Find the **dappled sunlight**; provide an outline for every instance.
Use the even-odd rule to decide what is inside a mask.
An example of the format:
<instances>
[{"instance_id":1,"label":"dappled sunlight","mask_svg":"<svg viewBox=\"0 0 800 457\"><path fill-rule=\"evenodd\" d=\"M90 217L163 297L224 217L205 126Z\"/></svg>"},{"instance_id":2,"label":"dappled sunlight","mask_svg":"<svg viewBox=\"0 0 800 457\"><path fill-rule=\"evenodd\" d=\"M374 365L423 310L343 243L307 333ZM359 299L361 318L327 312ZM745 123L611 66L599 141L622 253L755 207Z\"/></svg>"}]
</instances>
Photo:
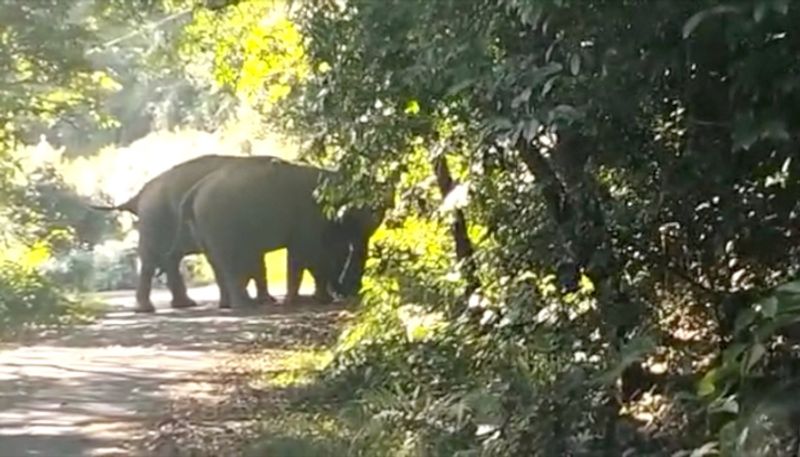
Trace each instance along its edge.
<instances>
[{"instance_id":1,"label":"dappled sunlight","mask_svg":"<svg viewBox=\"0 0 800 457\"><path fill-rule=\"evenodd\" d=\"M296 387L308 384L313 381L314 377L332 361L333 355L330 350L312 349L301 349L295 350L287 349L282 351L268 350L259 353L257 357L248 359L246 367L249 371L261 374L251 381L251 387L258 389Z\"/></svg>"},{"instance_id":2,"label":"dappled sunlight","mask_svg":"<svg viewBox=\"0 0 800 457\"><path fill-rule=\"evenodd\" d=\"M158 429L150 433L146 441L146 449L153 455L167 455L179 448L184 455L212 456L227 455L240 455L241 446L256 441L270 418L283 422L284 410L290 398L309 386L317 373L331 362L332 354L329 349L337 336L340 324L351 316L342 305L324 306L302 304L293 308L268 307L267 319L264 323L264 329L252 343L216 368L216 376L222 381L205 384L205 395L200 396L187 392L174 398L172 410L159 422Z\"/></svg>"},{"instance_id":3,"label":"dappled sunlight","mask_svg":"<svg viewBox=\"0 0 800 457\"><path fill-rule=\"evenodd\" d=\"M154 315L140 315L120 307L99 321L58 338L30 346L21 346L0 351L0 441L12 443L12 449L26 449L21 455L38 455L27 450L36 448L32 443L49 443L44 449L69 449L68 455L79 455L80 449L111 449L118 453L129 449L126 444L141 435L143 425L156 422L167 412L165 407L171 399L191 397L193 402L212 404L221 400L222 382L216 373L221 363L231 357L238 348L259 341L276 348L260 355L259 362L267 365L271 357L282 358L282 347L302 347L320 339L331 338L329 321L339 318L343 310L340 306L324 306L302 303L292 307L274 305L242 310L221 310L209 302L204 306L189 310L164 310ZM124 297L130 304L131 295Z\"/></svg>"}]
</instances>

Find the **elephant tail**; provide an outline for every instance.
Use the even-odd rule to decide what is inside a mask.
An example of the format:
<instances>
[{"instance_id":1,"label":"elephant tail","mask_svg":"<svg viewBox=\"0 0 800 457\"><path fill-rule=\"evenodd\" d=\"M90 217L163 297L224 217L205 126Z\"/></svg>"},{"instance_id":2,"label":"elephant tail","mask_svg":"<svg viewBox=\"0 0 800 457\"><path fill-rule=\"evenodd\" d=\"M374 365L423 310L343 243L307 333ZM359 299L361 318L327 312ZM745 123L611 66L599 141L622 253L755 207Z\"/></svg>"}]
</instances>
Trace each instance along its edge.
<instances>
[{"instance_id":1,"label":"elephant tail","mask_svg":"<svg viewBox=\"0 0 800 457\"><path fill-rule=\"evenodd\" d=\"M183 241L191 235L190 230L194 220L194 198L199 187L196 183L184 196L179 205L176 217L177 227L174 240L170 249L170 254L177 254L181 253Z\"/></svg>"},{"instance_id":2,"label":"elephant tail","mask_svg":"<svg viewBox=\"0 0 800 457\"><path fill-rule=\"evenodd\" d=\"M140 194L138 194L121 204L117 205L101 205L89 204L88 206L93 209L101 211L119 211L117 210L127 211L134 214L138 214L137 213L138 202Z\"/></svg>"}]
</instances>

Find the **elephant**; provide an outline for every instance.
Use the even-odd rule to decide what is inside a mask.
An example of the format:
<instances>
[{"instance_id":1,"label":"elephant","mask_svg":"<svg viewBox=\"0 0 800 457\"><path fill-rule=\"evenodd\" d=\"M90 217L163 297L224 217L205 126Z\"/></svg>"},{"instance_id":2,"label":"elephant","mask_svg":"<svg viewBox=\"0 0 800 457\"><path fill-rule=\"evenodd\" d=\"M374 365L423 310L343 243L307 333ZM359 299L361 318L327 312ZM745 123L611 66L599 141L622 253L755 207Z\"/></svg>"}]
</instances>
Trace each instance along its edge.
<instances>
[{"instance_id":1,"label":"elephant","mask_svg":"<svg viewBox=\"0 0 800 457\"><path fill-rule=\"evenodd\" d=\"M233 306L247 306L253 304L245 289L247 273L264 253L282 248L287 248L287 292L285 303L292 303L297 299L303 270L308 269L315 281L314 299L325 304L332 300L328 287L338 294L350 297L360 290L370 237L382 222L383 211L357 208L346 211L339 218L327 218L314 195L319 183L335 172L299 163L269 161L255 158L252 162L229 164L199 180L184 197L179 213L182 229L190 228L214 267L221 296L229 296Z\"/></svg>"},{"instance_id":2,"label":"elephant","mask_svg":"<svg viewBox=\"0 0 800 457\"><path fill-rule=\"evenodd\" d=\"M248 162L257 159L259 163L282 160L272 156L248 157L217 155L204 155L179 164L163 172L146 183L138 193L126 202L115 206L88 205L94 209L103 211L124 210L137 215L139 236L138 253L141 264L136 294L136 312L155 312L150 296L153 277L158 269L166 273L168 286L172 295L172 308L185 308L197 305L188 295L185 284L179 270L180 262L185 255L201 253L202 249L187 230L179 230L178 210L185 193L206 175L231 164ZM268 292L263 260L252 264L248 275L255 280L258 301L275 301ZM227 300L221 297L221 304Z\"/></svg>"}]
</instances>

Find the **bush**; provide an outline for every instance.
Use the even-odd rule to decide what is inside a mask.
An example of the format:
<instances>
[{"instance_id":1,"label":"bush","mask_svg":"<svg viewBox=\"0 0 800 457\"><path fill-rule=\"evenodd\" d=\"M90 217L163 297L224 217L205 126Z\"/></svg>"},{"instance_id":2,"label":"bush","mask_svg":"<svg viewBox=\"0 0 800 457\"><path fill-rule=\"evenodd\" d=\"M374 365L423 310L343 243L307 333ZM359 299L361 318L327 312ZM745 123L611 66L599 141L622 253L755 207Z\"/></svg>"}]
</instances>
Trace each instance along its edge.
<instances>
[{"instance_id":1,"label":"bush","mask_svg":"<svg viewBox=\"0 0 800 457\"><path fill-rule=\"evenodd\" d=\"M125 246L117 242L109 242L92 250L80 249L75 249L65 254L49 260L43 265L43 269L54 282L67 289L81 291L130 289L136 287L137 269L135 248Z\"/></svg>"},{"instance_id":2,"label":"bush","mask_svg":"<svg viewBox=\"0 0 800 457\"><path fill-rule=\"evenodd\" d=\"M11 337L40 326L59 325L74 322L83 318L81 307L67 298L53 280L44 275L34 268L26 267L14 262L6 261L0 261L0 338Z\"/></svg>"},{"instance_id":3,"label":"bush","mask_svg":"<svg viewBox=\"0 0 800 457\"><path fill-rule=\"evenodd\" d=\"M360 308L337 342L334 358L302 401L307 414L326 416L336 424L338 441L345 450L341 455L453 455L474 445L476 427L472 417L493 406L492 398L476 393L482 378L473 371L474 347L458 325L451 325L445 317L445 311L456 299L458 290L463 286L461 279L452 269L452 252L449 248L446 226L440 222L411 217L392 227L380 229L371 240L372 255L367 265ZM263 437L262 446L281 455L293 455L290 450L314 455L311 448L297 447L303 441L280 434ZM312 428L301 433L307 440L324 432ZM288 420L297 429L298 420ZM428 453L420 453L419 449L428 449Z\"/></svg>"}]
</instances>

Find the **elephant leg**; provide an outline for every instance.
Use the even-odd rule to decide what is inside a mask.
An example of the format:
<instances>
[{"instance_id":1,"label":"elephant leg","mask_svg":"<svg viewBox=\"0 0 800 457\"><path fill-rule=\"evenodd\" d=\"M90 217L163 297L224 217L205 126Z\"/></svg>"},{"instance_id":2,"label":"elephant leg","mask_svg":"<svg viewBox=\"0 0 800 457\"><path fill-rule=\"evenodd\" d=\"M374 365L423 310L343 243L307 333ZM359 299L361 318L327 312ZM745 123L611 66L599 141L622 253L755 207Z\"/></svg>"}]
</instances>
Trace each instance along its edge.
<instances>
[{"instance_id":1,"label":"elephant leg","mask_svg":"<svg viewBox=\"0 0 800 457\"><path fill-rule=\"evenodd\" d=\"M229 298L230 305L233 307L247 307L252 306L253 300L249 297L246 287L250 277L251 271L247 268L242 268L242 264L247 267L247 263L238 262L233 262L229 260L221 265L221 271L227 294Z\"/></svg>"},{"instance_id":2,"label":"elephant leg","mask_svg":"<svg viewBox=\"0 0 800 457\"><path fill-rule=\"evenodd\" d=\"M139 279L137 288L136 297L137 305L134 312L149 313L155 312L155 308L150 298L153 277L156 269L156 265L154 261L146 256L141 256L141 267L139 275Z\"/></svg>"},{"instance_id":3,"label":"elephant leg","mask_svg":"<svg viewBox=\"0 0 800 457\"><path fill-rule=\"evenodd\" d=\"M246 287L250 277L242 273L230 274L226 282L226 287L228 294L230 306L236 308L252 307L256 302L251 298L247 292Z\"/></svg>"},{"instance_id":4,"label":"elephant leg","mask_svg":"<svg viewBox=\"0 0 800 457\"><path fill-rule=\"evenodd\" d=\"M222 269L218 265L211 257L207 255L207 260L210 265L216 281L219 291L219 307L223 309L227 309L231 308L230 299L230 295L227 288L227 284Z\"/></svg>"},{"instance_id":5,"label":"elephant leg","mask_svg":"<svg viewBox=\"0 0 800 457\"><path fill-rule=\"evenodd\" d=\"M238 284L245 292L246 301L239 301L238 303L250 307L265 303L265 302L260 301L259 297L253 298L250 294L248 289L251 279L253 279L250 274L243 274Z\"/></svg>"},{"instance_id":6,"label":"elephant leg","mask_svg":"<svg viewBox=\"0 0 800 457\"><path fill-rule=\"evenodd\" d=\"M181 259L178 257L170 257L164 261L163 265L167 278L167 284L172 296L171 307L177 309L194 307L198 304L189 298L186 287L179 269Z\"/></svg>"},{"instance_id":7,"label":"elephant leg","mask_svg":"<svg viewBox=\"0 0 800 457\"><path fill-rule=\"evenodd\" d=\"M266 270L263 259L263 257L255 260L253 267L253 278L256 288L256 302L264 304L271 303L275 303L276 299L268 293L268 285L266 277Z\"/></svg>"},{"instance_id":8,"label":"elephant leg","mask_svg":"<svg viewBox=\"0 0 800 457\"><path fill-rule=\"evenodd\" d=\"M299 290L302 280L303 266L297 256L292 254L291 249L287 253L287 290L284 302L286 304L291 304L296 302L299 294Z\"/></svg>"},{"instance_id":9,"label":"elephant leg","mask_svg":"<svg viewBox=\"0 0 800 457\"><path fill-rule=\"evenodd\" d=\"M328 291L327 287L329 282L327 276L327 275L321 273L320 268L315 268L312 272L312 276L314 280L315 285L315 289L313 297L318 303L325 304L333 302L333 298Z\"/></svg>"}]
</instances>

